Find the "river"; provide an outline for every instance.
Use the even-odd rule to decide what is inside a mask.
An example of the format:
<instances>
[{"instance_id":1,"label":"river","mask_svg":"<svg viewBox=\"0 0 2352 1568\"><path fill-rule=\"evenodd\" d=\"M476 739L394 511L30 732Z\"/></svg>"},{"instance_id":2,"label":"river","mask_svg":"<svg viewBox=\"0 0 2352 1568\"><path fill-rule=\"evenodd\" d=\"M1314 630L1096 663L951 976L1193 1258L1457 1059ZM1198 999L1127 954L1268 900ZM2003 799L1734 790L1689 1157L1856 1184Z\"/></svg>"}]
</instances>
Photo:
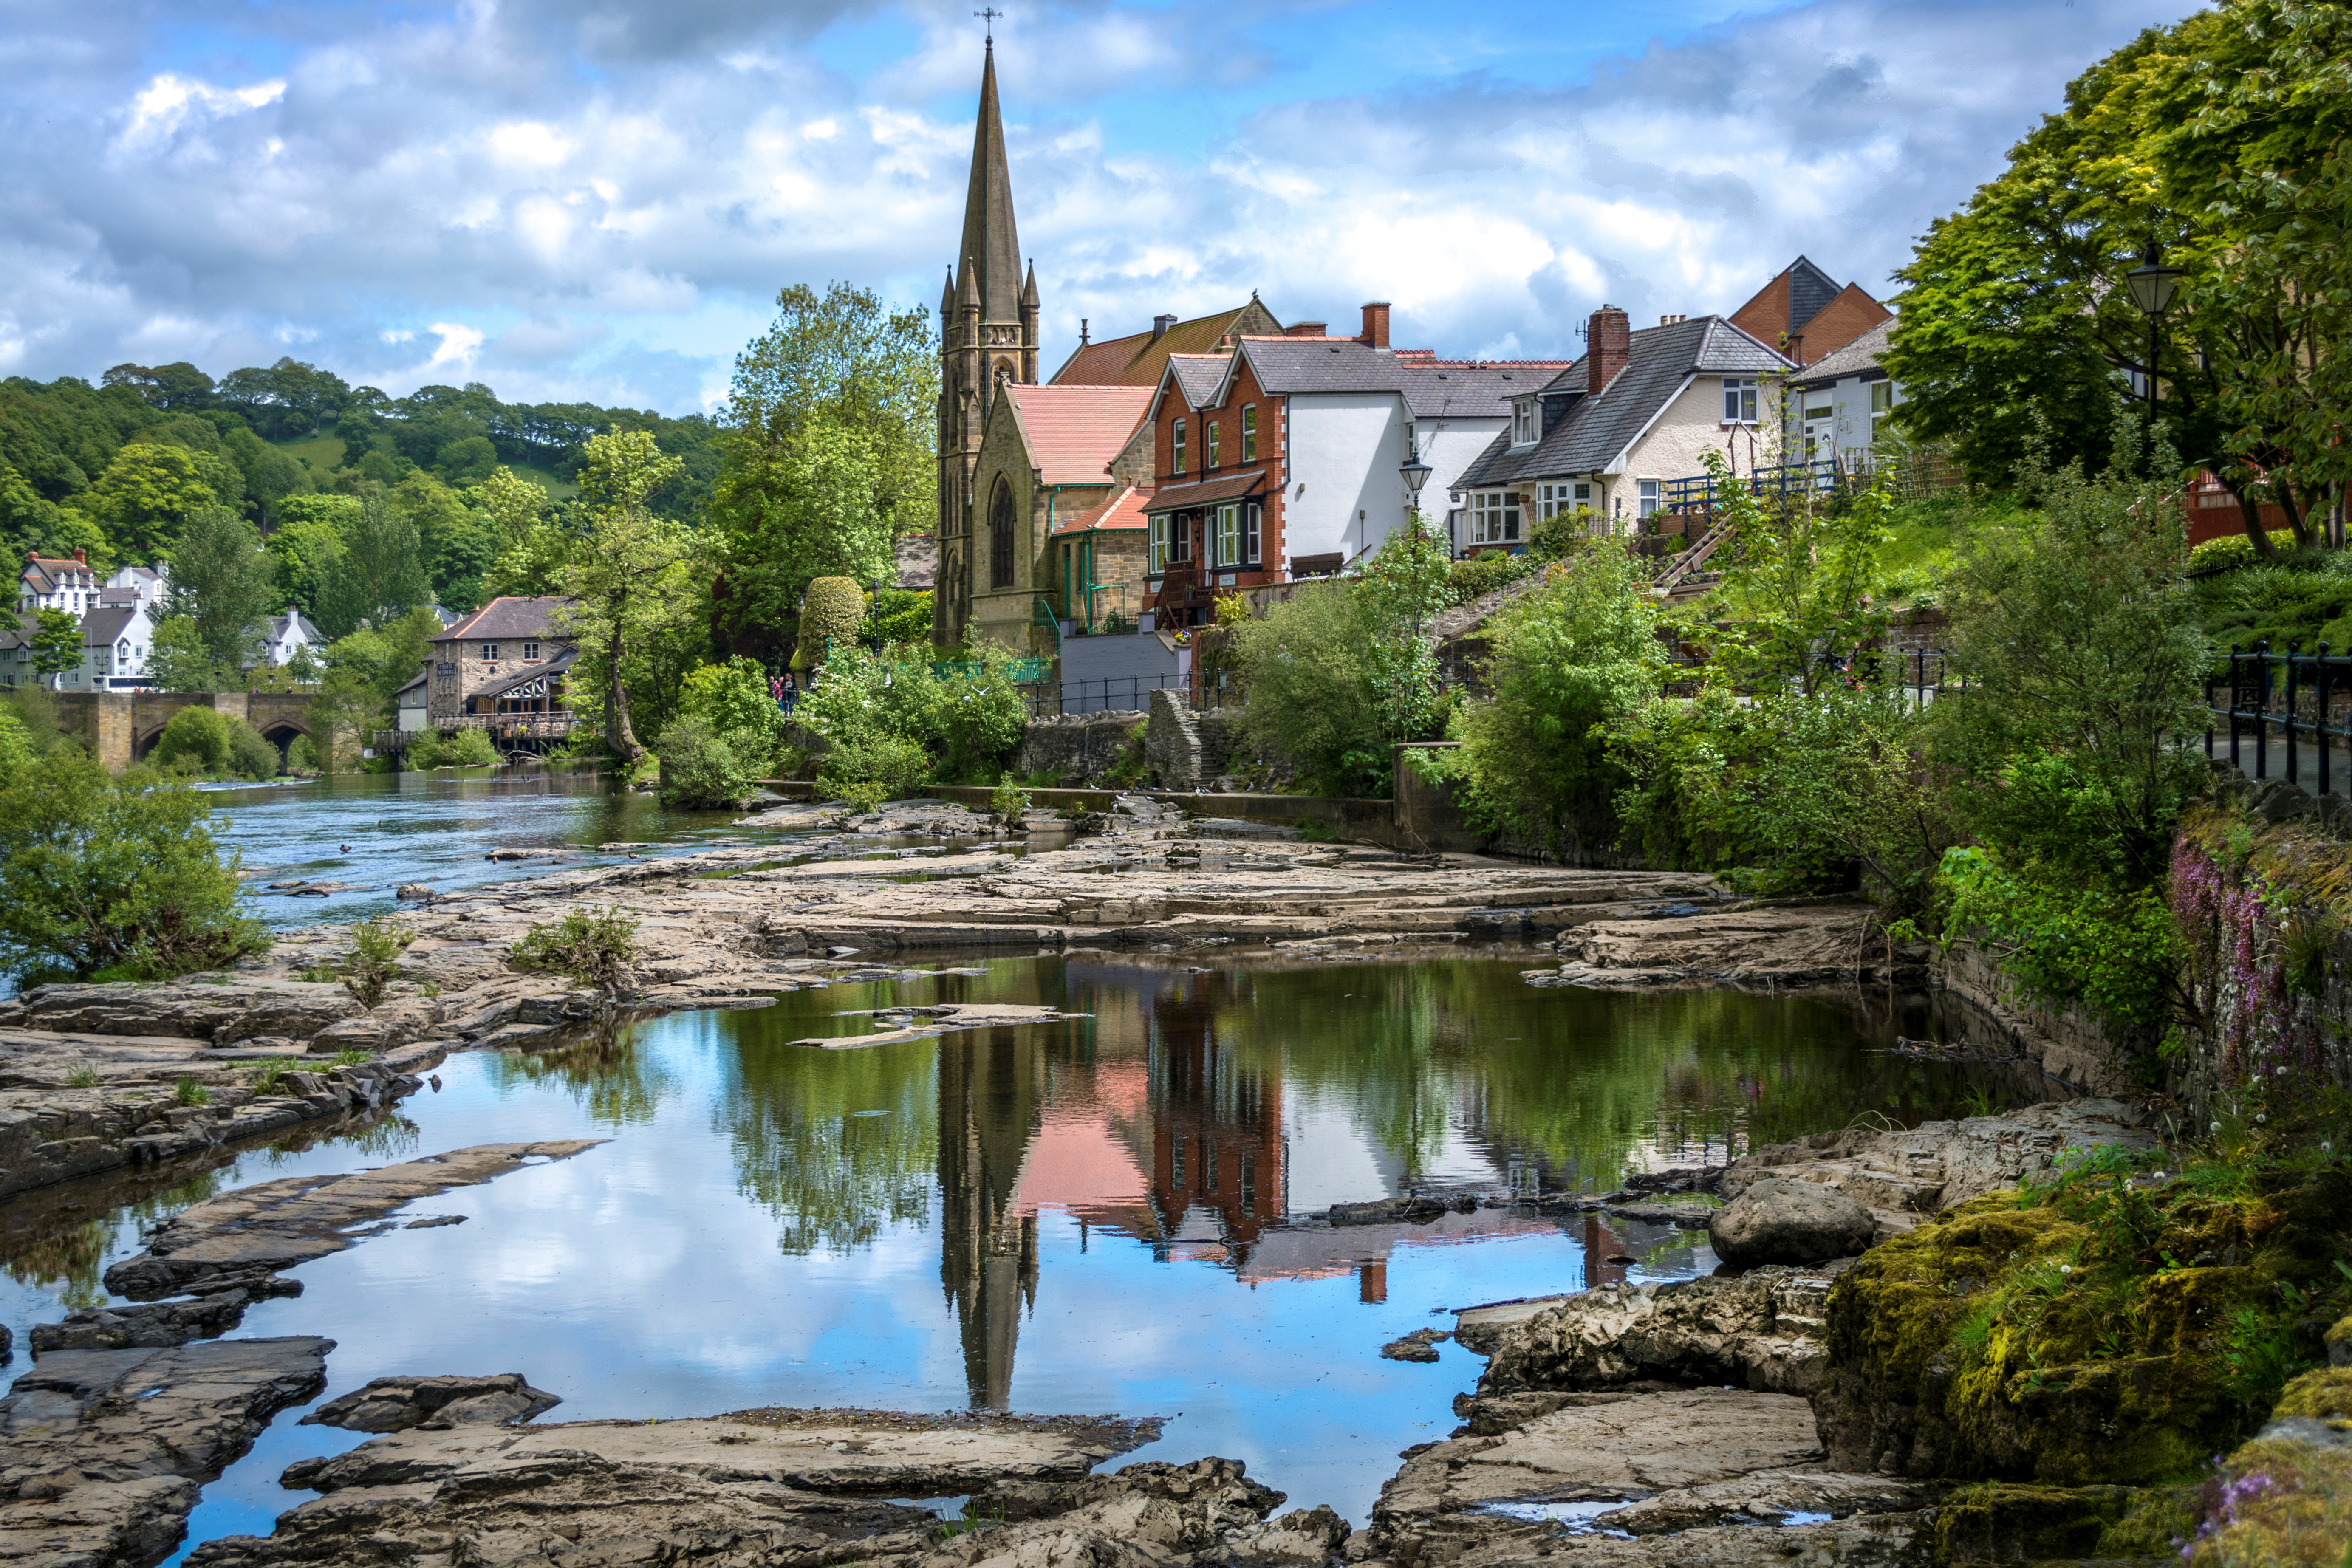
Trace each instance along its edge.
<instances>
[{"instance_id":1,"label":"river","mask_svg":"<svg viewBox=\"0 0 2352 1568\"><path fill-rule=\"evenodd\" d=\"M98 1276L157 1219L212 1193L279 1175L358 1169L479 1142L601 1136L604 1146L418 1205L467 1224L385 1234L299 1270L306 1293L252 1308L236 1335L329 1334L331 1395L386 1373L519 1372L566 1401L546 1419L702 1415L767 1404L1164 1415L1170 1425L1143 1458L1238 1457L1298 1506L1328 1501L1360 1523L1402 1447L1451 1431L1450 1402L1481 1363L1451 1343L1434 1366L1381 1360L1380 1344L1464 1305L1711 1269L1703 1233L1498 1205L1420 1226L1325 1226L1328 1205L1419 1190L1496 1196L1608 1187L1629 1167L1706 1159L1875 1113L1908 1123L2017 1089L1975 1070L1878 1053L1893 1035L1937 1032L1926 1006L1886 998L1597 993L1528 988L1519 951L1363 963L1306 963L1223 950L1215 959L1097 953L997 960L972 973L800 991L761 1009L673 1015L632 1025L613 1042L534 1055L457 1054L429 1088L365 1131L245 1150L165 1191L105 1179L26 1195L5 1214L5 1320L16 1331L105 1295ZM205 1496L189 1541L257 1531L304 1498L275 1483L287 1463L362 1440L287 1413ZM1084 1017L835 1053L786 1043L839 1030L835 1014L897 1004L981 1000L1042 1002ZM576 827L499 822L478 804L362 795L504 843L528 829L572 844L612 832L611 801L551 802ZM716 827L678 823L673 844Z\"/></svg>"}]
</instances>

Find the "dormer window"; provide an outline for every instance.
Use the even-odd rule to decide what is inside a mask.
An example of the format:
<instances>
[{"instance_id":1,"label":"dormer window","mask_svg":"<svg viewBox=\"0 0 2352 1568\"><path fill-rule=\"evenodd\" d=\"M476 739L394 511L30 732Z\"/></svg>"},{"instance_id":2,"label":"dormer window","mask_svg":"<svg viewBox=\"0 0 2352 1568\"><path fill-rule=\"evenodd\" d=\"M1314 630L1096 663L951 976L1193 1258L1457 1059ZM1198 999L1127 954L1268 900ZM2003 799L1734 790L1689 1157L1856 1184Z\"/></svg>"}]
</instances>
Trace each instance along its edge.
<instances>
[{"instance_id":1,"label":"dormer window","mask_svg":"<svg viewBox=\"0 0 2352 1568\"><path fill-rule=\"evenodd\" d=\"M1723 421L1727 424L1755 424L1758 419L1758 399L1757 382L1754 377L1726 377L1723 381L1724 407Z\"/></svg>"},{"instance_id":2,"label":"dormer window","mask_svg":"<svg viewBox=\"0 0 2352 1568\"><path fill-rule=\"evenodd\" d=\"M1531 444L1538 438L1538 422L1537 402L1534 398L1525 398L1515 401L1513 444L1522 446Z\"/></svg>"}]
</instances>

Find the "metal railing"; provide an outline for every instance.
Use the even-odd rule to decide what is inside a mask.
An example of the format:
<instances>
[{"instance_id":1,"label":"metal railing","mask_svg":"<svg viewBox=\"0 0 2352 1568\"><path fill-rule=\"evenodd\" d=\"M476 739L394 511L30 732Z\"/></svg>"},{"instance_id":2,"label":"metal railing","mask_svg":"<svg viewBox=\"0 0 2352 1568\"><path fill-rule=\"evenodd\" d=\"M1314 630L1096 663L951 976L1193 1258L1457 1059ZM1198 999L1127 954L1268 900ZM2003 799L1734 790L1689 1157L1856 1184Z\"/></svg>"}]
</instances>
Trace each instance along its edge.
<instances>
[{"instance_id":1,"label":"metal railing","mask_svg":"<svg viewBox=\"0 0 2352 1568\"><path fill-rule=\"evenodd\" d=\"M1832 458L1760 468L1745 475L1731 475L1728 481L1759 497L1780 497L1834 489L1844 473L1836 460ZM1680 512L1702 510L1712 512L1717 504L1718 481L1714 475L1703 474L1665 481L1661 489L1666 510Z\"/></svg>"},{"instance_id":2,"label":"metal railing","mask_svg":"<svg viewBox=\"0 0 2352 1568\"><path fill-rule=\"evenodd\" d=\"M2301 787L2306 751L2315 752L2315 794L2330 794L2340 780L2334 755L2339 742L2352 748L2352 654L2331 654L2325 640L2308 654L2294 640L2284 654L2273 654L2266 640L2247 650L2232 643L2228 658L2227 703L2216 704L2217 681L2207 680L2205 703L2210 716L2226 723L2228 760L2258 781L2276 776ZM2209 722L2204 742L2208 758L2216 756L2218 729ZM2271 767L2274 731L2281 746L2283 766L2274 776ZM2346 712L2331 723L2331 711L2340 695L2345 700ZM2245 754L2251 741L2251 766Z\"/></svg>"}]
</instances>

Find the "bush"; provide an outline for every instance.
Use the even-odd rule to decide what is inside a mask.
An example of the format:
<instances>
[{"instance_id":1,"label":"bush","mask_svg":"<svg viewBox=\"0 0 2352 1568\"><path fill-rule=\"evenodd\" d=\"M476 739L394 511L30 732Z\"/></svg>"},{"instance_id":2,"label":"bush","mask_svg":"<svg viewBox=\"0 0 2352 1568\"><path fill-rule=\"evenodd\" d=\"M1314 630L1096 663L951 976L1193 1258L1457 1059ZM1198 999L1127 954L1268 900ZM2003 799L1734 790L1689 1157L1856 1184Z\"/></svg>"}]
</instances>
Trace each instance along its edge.
<instances>
[{"instance_id":1,"label":"bush","mask_svg":"<svg viewBox=\"0 0 2352 1568\"><path fill-rule=\"evenodd\" d=\"M1027 704L1011 669L1014 655L1000 644L983 643L952 668L948 679L940 683L939 724L945 752L945 773L960 781L982 782L997 774L1017 749L1027 721Z\"/></svg>"},{"instance_id":2,"label":"bush","mask_svg":"<svg viewBox=\"0 0 2352 1568\"><path fill-rule=\"evenodd\" d=\"M1374 632L1370 616L1345 581L1309 585L1232 632L1247 693L1242 728L1255 752L1290 758L1310 794L1357 796L1390 794L1388 747L1381 725L1381 707L1368 651Z\"/></svg>"},{"instance_id":3,"label":"bush","mask_svg":"<svg viewBox=\"0 0 2352 1568\"><path fill-rule=\"evenodd\" d=\"M1464 605L1529 574L1538 563L1529 555L1515 555L1499 552L1454 562L1449 570L1448 593L1453 605Z\"/></svg>"},{"instance_id":4,"label":"bush","mask_svg":"<svg viewBox=\"0 0 2352 1568\"><path fill-rule=\"evenodd\" d=\"M1654 698L1669 666L1655 632L1656 612L1640 566L1622 550L1602 546L1546 569L1545 581L1498 616L1489 675L1492 697L1465 708L1455 726L1464 742L1461 761L1478 815L1521 839L1562 855L1582 845L1611 845L1616 836L1611 799L1627 781L1599 729Z\"/></svg>"},{"instance_id":5,"label":"bush","mask_svg":"<svg viewBox=\"0 0 2352 1568\"><path fill-rule=\"evenodd\" d=\"M810 581L802 604L796 666L806 668L822 668L827 661L829 650L838 651L854 645L866 616L866 595L856 581L846 577L820 577Z\"/></svg>"},{"instance_id":6,"label":"bush","mask_svg":"<svg viewBox=\"0 0 2352 1568\"><path fill-rule=\"evenodd\" d=\"M2226 566L2242 566L2257 560L2252 540L2242 531L2203 542L2189 550L2186 570L2196 573ZM2291 530L2269 531L2269 540L2274 548L2282 552L2293 552L2295 542Z\"/></svg>"},{"instance_id":7,"label":"bush","mask_svg":"<svg viewBox=\"0 0 2352 1568\"><path fill-rule=\"evenodd\" d=\"M275 746L240 719L209 708L191 706L173 714L149 757L154 764L178 773L214 779L239 778L257 780L277 776L280 759Z\"/></svg>"},{"instance_id":8,"label":"bush","mask_svg":"<svg viewBox=\"0 0 2352 1568\"><path fill-rule=\"evenodd\" d=\"M372 1009L382 1003L396 970L399 956L415 939L415 931L386 916L357 922L350 928L352 945L341 963L341 981L345 989L365 1006Z\"/></svg>"},{"instance_id":9,"label":"bush","mask_svg":"<svg viewBox=\"0 0 2352 1568\"><path fill-rule=\"evenodd\" d=\"M1009 773L1002 776L992 793L991 812L995 820L1006 828L1018 829L1023 826L1024 815L1030 805L1030 795Z\"/></svg>"},{"instance_id":10,"label":"bush","mask_svg":"<svg viewBox=\"0 0 2352 1568\"><path fill-rule=\"evenodd\" d=\"M933 608L931 591L883 586L874 592L864 634L867 642L876 647L929 643L932 634Z\"/></svg>"},{"instance_id":11,"label":"bush","mask_svg":"<svg viewBox=\"0 0 2352 1568\"><path fill-rule=\"evenodd\" d=\"M0 966L17 975L47 970L83 979L103 971L128 978L163 978L225 965L268 949L268 937L242 910L234 855L224 860L211 836L212 815L197 794L138 769L117 779L75 748L60 746L0 784Z\"/></svg>"},{"instance_id":12,"label":"bush","mask_svg":"<svg viewBox=\"0 0 2352 1568\"><path fill-rule=\"evenodd\" d=\"M839 647L814 688L801 700L793 717L800 725L835 748L884 739L904 740L929 749L940 745L944 724L944 693L929 662L895 648L878 655L856 646Z\"/></svg>"},{"instance_id":13,"label":"bush","mask_svg":"<svg viewBox=\"0 0 2352 1568\"><path fill-rule=\"evenodd\" d=\"M536 924L509 951L509 966L527 973L557 973L614 992L625 987L638 951L634 940L638 919L617 908L574 907L560 922Z\"/></svg>"},{"instance_id":14,"label":"bush","mask_svg":"<svg viewBox=\"0 0 2352 1568\"><path fill-rule=\"evenodd\" d=\"M879 801L908 798L920 793L933 767L929 752L913 742L885 735L836 746L828 751L818 768L817 784L828 797L868 802L868 809Z\"/></svg>"},{"instance_id":15,"label":"bush","mask_svg":"<svg viewBox=\"0 0 2352 1568\"><path fill-rule=\"evenodd\" d=\"M726 737L703 717L688 716L674 720L663 733L659 766L659 799L665 806L689 809L717 808L739 804L749 793L756 774Z\"/></svg>"},{"instance_id":16,"label":"bush","mask_svg":"<svg viewBox=\"0 0 2352 1568\"><path fill-rule=\"evenodd\" d=\"M677 718L700 720L728 744L751 777L761 776L776 763L789 722L770 690L768 673L756 661L738 656L720 665L707 665L689 673L680 692Z\"/></svg>"},{"instance_id":17,"label":"bush","mask_svg":"<svg viewBox=\"0 0 2352 1568\"><path fill-rule=\"evenodd\" d=\"M297 735L289 744L287 754L286 770L289 774L301 775L316 774L320 771L318 752L308 735Z\"/></svg>"},{"instance_id":18,"label":"bush","mask_svg":"<svg viewBox=\"0 0 2352 1568\"><path fill-rule=\"evenodd\" d=\"M409 771L430 771L443 768L497 765L502 761L494 743L484 730L468 728L445 733L428 730L417 732L410 742L404 762Z\"/></svg>"}]
</instances>

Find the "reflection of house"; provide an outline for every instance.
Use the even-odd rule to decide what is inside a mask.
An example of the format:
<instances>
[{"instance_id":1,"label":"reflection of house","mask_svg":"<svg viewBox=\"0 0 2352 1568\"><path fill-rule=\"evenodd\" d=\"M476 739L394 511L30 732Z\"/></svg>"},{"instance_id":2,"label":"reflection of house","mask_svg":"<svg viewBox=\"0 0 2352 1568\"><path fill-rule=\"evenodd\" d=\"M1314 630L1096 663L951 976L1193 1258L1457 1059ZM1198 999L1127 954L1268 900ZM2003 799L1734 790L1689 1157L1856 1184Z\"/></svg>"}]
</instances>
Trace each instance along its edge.
<instances>
[{"instance_id":1,"label":"reflection of house","mask_svg":"<svg viewBox=\"0 0 2352 1568\"><path fill-rule=\"evenodd\" d=\"M572 649L571 635L555 626L554 616L573 602L560 596L501 597L489 602L430 639L428 719L435 725L446 726L477 710L473 700L488 689L505 686Z\"/></svg>"}]
</instances>

